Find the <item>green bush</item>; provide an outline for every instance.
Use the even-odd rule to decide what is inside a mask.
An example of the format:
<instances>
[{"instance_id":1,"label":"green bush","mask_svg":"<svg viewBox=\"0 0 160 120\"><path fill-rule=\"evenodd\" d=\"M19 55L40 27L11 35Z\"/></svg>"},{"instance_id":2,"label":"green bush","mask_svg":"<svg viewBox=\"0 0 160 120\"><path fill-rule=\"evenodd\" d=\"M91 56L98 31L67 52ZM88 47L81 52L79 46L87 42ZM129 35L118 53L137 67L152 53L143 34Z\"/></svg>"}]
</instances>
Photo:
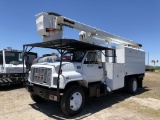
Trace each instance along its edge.
<instances>
[{"instance_id":1,"label":"green bush","mask_svg":"<svg viewBox=\"0 0 160 120\"><path fill-rule=\"evenodd\" d=\"M160 66L156 66L155 69L156 70L160 70Z\"/></svg>"}]
</instances>

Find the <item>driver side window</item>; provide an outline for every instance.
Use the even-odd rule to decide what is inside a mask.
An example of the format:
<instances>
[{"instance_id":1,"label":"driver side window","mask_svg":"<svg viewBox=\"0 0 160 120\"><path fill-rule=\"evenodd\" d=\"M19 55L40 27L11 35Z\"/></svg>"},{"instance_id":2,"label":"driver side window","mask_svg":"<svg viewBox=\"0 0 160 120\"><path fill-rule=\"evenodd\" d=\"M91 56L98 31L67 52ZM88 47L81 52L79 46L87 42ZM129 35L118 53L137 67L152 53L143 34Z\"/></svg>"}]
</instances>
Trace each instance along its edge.
<instances>
[{"instance_id":1,"label":"driver side window","mask_svg":"<svg viewBox=\"0 0 160 120\"><path fill-rule=\"evenodd\" d=\"M84 63L85 64L98 64L97 61L96 56L96 52L89 52L86 57Z\"/></svg>"}]
</instances>

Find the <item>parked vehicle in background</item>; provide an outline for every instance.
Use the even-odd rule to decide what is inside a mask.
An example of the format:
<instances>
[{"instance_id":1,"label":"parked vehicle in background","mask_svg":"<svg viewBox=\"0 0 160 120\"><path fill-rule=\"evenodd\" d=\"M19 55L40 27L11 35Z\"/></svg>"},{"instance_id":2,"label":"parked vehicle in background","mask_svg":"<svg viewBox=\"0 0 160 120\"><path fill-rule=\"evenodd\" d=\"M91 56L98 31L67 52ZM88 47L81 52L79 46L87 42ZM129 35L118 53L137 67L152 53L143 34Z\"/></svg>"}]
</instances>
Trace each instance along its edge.
<instances>
[{"instance_id":1,"label":"parked vehicle in background","mask_svg":"<svg viewBox=\"0 0 160 120\"><path fill-rule=\"evenodd\" d=\"M154 72L155 71L155 67L146 65L145 70L146 71Z\"/></svg>"},{"instance_id":2,"label":"parked vehicle in background","mask_svg":"<svg viewBox=\"0 0 160 120\"><path fill-rule=\"evenodd\" d=\"M23 52L19 50L16 50L9 48L1 50L0 51L0 86L14 84L19 84L23 83L26 75L30 69L32 63L33 62L31 61L37 57L37 53L29 52L27 53L26 51L25 55L24 66L23 65ZM26 74L23 74L23 70L24 72Z\"/></svg>"}]
</instances>

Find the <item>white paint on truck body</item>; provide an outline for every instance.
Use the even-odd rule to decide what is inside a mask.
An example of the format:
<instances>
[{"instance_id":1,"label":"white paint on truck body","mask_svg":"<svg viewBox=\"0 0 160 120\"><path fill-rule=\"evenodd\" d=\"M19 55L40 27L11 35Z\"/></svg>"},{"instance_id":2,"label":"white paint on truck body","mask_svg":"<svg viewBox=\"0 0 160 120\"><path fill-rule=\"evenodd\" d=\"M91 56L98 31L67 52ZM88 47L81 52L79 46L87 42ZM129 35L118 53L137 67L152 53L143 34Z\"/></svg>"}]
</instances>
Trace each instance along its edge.
<instances>
[{"instance_id":1,"label":"white paint on truck body","mask_svg":"<svg viewBox=\"0 0 160 120\"><path fill-rule=\"evenodd\" d=\"M8 64L3 65L5 66L5 73L23 73L23 64L16 65ZM24 74L26 71L26 65L24 63Z\"/></svg>"},{"instance_id":2,"label":"white paint on truck body","mask_svg":"<svg viewBox=\"0 0 160 120\"><path fill-rule=\"evenodd\" d=\"M124 63L124 71L125 75L143 74L145 73L145 52L143 50L127 47L123 46L125 45L119 45L121 46L116 46L116 62L119 63Z\"/></svg>"},{"instance_id":3,"label":"white paint on truck body","mask_svg":"<svg viewBox=\"0 0 160 120\"><path fill-rule=\"evenodd\" d=\"M37 84L51 88L57 88L57 81L59 68L60 62L56 62L54 63L39 63L32 65L31 70L29 77L29 81L32 83ZM60 89L64 89L67 83L74 81L85 80L87 80L85 75L82 72L82 70L81 63L73 62L74 63L68 62L62 62L62 66L61 71L62 69L62 74L60 74L60 80L59 78L60 83L59 85ZM50 75L47 71L48 71L49 68L51 71ZM47 78L46 77L48 73L49 78ZM48 80L46 82L45 78L46 79ZM42 76L44 77L41 77Z\"/></svg>"},{"instance_id":4,"label":"white paint on truck body","mask_svg":"<svg viewBox=\"0 0 160 120\"><path fill-rule=\"evenodd\" d=\"M104 62L104 65L106 72L105 74L107 74L107 78L106 81L107 85L111 90L115 90L121 88L125 87L124 86L124 64L122 63L110 63L106 62L105 64Z\"/></svg>"},{"instance_id":5,"label":"white paint on truck body","mask_svg":"<svg viewBox=\"0 0 160 120\"><path fill-rule=\"evenodd\" d=\"M113 56L109 59L102 54L101 52L93 51L87 51L82 61L80 62L71 62L73 61L67 62L62 62L62 68L61 66L62 74L60 74L59 84L59 88L61 89L65 89L65 87L69 82L76 81L83 81L87 87L88 83L97 82L102 82L106 83L108 87L112 90L114 90L125 87L124 86L124 84L125 76L129 75L144 74L145 63L145 55L144 51L127 47L123 46L116 46L118 47L114 47L116 52L116 56L114 60L113 58L114 54L113 53L109 53L107 54ZM59 62L49 63L39 63L32 65L31 70L29 81L32 83L37 84L51 88L57 88L57 81L60 62L58 61ZM99 57L99 56L103 57L101 62L97 62L96 58ZM95 55L98 54L101 53L100 55Z\"/></svg>"}]
</instances>

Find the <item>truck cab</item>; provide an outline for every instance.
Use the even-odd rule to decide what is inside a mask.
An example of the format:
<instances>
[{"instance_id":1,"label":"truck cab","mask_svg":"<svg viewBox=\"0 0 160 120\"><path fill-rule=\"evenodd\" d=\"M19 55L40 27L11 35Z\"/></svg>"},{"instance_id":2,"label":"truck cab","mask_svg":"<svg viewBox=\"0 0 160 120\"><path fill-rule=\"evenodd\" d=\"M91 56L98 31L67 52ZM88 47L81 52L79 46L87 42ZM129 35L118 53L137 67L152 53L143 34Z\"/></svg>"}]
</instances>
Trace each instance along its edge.
<instances>
[{"instance_id":1,"label":"truck cab","mask_svg":"<svg viewBox=\"0 0 160 120\"><path fill-rule=\"evenodd\" d=\"M69 82L78 81L84 81L87 87L89 85L87 84L91 82L104 81L103 73L103 69L100 51L67 51L62 57L62 62L60 80L60 89L65 89L65 87ZM41 83L41 85L47 86L53 88L57 88L57 84L58 71L60 67L60 63L59 65L60 59L61 57L52 63L47 62L39 63L32 65L31 69L31 73L32 73L29 79L29 81L34 83L35 84L39 84L40 81ZM41 71L47 67L52 71L53 75L51 75L53 79L53 83L47 82L45 80L45 78L40 78L42 77L37 78L36 74L40 74L43 76L45 76L45 69L44 71L39 73L38 71ZM38 79L44 79L42 80L41 80L38 82ZM49 83L48 86L46 83ZM35 81L36 79L37 81Z\"/></svg>"}]
</instances>

